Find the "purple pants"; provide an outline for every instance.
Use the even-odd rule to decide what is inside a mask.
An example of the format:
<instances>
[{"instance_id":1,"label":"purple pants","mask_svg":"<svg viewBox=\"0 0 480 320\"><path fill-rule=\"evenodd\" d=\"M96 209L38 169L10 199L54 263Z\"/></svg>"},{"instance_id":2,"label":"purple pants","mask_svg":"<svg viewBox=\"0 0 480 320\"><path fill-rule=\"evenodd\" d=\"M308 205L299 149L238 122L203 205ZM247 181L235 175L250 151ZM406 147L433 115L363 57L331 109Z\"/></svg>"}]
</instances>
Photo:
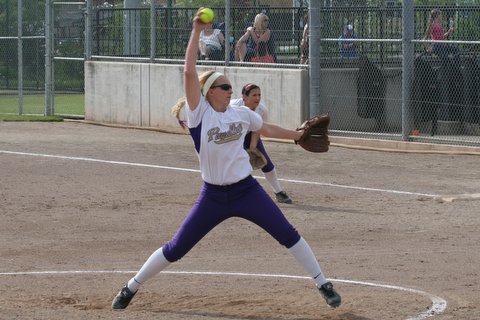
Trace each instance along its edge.
<instances>
[{"instance_id":1,"label":"purple pants","mask_svg":"<svg viewBox=\"0 0 480 320\"><path fill-rule=\"evenodd\" d=\"M171 262L179 260L193 248L206 234L223 221L231 217L240 217L255 223L266 231L282 245L289 248L296 244L300 239L299 233L288 221L279 208L256 180L252 176L248 177L232 185L224 186L213 185L204 182L199 196L195 204L172 239L163 246L163 252L166 259Z\"/></svg>"}]
</instances>

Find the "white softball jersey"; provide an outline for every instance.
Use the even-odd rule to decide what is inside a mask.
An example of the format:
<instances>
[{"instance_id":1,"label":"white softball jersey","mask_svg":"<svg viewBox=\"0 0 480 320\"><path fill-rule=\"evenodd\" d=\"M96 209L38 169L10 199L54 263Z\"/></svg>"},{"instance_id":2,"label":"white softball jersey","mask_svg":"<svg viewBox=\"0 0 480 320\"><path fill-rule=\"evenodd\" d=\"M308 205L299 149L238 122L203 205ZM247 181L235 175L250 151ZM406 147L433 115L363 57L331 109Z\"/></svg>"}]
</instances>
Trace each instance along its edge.
<instances>
[{"instance_id":1,"label":"white softball jersey","mask_svg":"<svg viewBox=\"0 0 480 320\"><path fill-rule=\"evenodd\" d=\"M194 142L199 160L202 178L205 182L216 185L227 185L235 183L245 178L251 174L252 170L247 152L243 147L245 135L249 132L259 130L262 126L263 122L261 117L247 107L243 106L229 105L225 112L218 112L201 96L199 104L193 112L189 107L187 102L186 107L187 124Z\"/></svg>"},{"instance_id":2,"label":"white softball jersey","mask_svg":"<svg viewBox=\"0 0 480 320\"><path fill-rule=\"evenodd\" d=\"M264 105L261 101L255 110L256 114L257 113L261 116L264 122L268 122L268 109L265 104ZM241 98L237 99L233 99L230 101L230 105L240 106L244 106L245 105L243 99Z\"/></svg>"}]
</instances>

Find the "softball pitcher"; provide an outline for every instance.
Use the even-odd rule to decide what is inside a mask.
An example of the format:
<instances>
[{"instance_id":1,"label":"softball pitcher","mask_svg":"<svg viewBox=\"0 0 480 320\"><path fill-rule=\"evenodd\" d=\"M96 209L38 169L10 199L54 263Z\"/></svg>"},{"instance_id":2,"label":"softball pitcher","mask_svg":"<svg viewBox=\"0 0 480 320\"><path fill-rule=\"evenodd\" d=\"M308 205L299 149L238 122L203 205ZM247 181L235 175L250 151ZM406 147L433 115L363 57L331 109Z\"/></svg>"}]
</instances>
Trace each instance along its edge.
<instances>
[{"instance_id":1,"label":"softball pitcher","mask_svg":"<svg viewBox=\"0 0 480 320\"><path fill-rule=\"evenodd\" d=\"M137 273L127 283L114 298L112 304L112 309L125 309L129 304L141 285L171 264L184 256L210 231L217 225L230 217L239 217L249 220L262 228L286 248L311 277L329 306L338 307L341 303L341 297L334 289L332 283L326 279L310 247L289 222L275 203L261 186L251 175L252 170L247 152L244 148L244 138L249 131L257 131L267 137L298 140L302 137L303 131L288 130L272 124L266 124L258 114L243 106L231 106L230 102L233 91L229 80L221 73L210 71L198 76L196 66L199 39L199 35L206 25L199 20L198 11L193 21L193 26L186 52L184 68L184 79L185 101L178 104L177 109L185 103L187 123L199 161L203 184L198 199L173 237L149 257Z\"/></svg>"}]
</instances>

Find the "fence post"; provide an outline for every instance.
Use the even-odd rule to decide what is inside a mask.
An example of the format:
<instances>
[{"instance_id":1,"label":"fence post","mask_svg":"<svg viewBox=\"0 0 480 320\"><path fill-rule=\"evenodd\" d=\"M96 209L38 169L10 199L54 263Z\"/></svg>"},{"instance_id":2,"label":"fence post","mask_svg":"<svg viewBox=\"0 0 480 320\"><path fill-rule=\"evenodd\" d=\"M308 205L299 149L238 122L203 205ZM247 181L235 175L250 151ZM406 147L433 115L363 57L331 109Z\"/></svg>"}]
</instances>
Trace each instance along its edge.
<instances>
[{"instance_id":1,"label":"fence post","mask_svg":"<svg viewBox=\"0 0 480 320\"><path fill-rule=\"evenodd\" d=\"M151 10L150 25L150 59L151 63L153 63L156 55L156 1L151 1L150 12Z\"/></svg>"},{"instance_id":2,"label":"fence post","mask_svg":"<svg viewBox=\"0 0 480 320\"><path fill-rule=\"evenodd\" d=\"M172 1L174 0L167 0L166 23L166 32L167 32L166 36L166 40L165 57L168 58L170 57L170 53L171 53L170 49L172 45L172 28L173 24L172 17L172 8L173 6Z\"/></svg>"},{"instance_id":3,"label":"fence post","mask_svg":"<svg viewBox=\"0 0 480 320\"><path fill-rule=\"evenodd\" d=\"M129 56L135 56L140 55L141 51L140 52L141 41L140 43L141 32L140 13L138 10L141 6L140 0L124 0L124 6L125 10L124 19L124 55Z\"/></svg>"},{"instance_id":4,"label":"fence post","mask_svg":"<svg viewBox=\"0 0 480 320\"><path fill-rule=\"evenodd\" d=\"M85 60L91 60L92 50L92 21L93 15L92 17L93 12L92 7L93 9L93 3L92 5L93 0L88 0L86 1L85 22Z\"/></svg>"},{"instance_id":5,"label":"fence post","mask_svg":"<svg viewBox=\"0 0 480 320\"><path fill-rule=\"evenodd\" d=\"M320 63L321 38L320 27L320 1L309 1L309 20L308 18L309 29L308 38L309 36L309 108L308 115L311 117L320 112L320 70L321 72Z\"/></svg>"},{"instance_id":6,"label":"fence post","mask_svg":"<svg viewBox=\"0 0 480 320\"><path fill-rule=\"evenodd\" d=\"M18 75L18 111L19 115L23 115L23 38L22 40L23 34L23 13L22 11L23 7L22 0L18 0L18 14L17 25L18 29L17 33L18 39L17 47L18 45L18 50L17 54L18 58L18 71L17 69Z\"/></svg>"},{"instance_id":7,"label":"fence post","mask_svg":"<svg viewBox=\"0 0 480 320\"><path fill-rule=\"evenodd\" d=\"M53 0L46 0L45 11L45 108L44 112L45 116L50 116L54 114L53 105L53 63L52 65L53 57Z\"/></svg>"},{"instance_id":8,"label":"fence post","mask_svg":"<svg viewBox=\"0 0 480 320\"><path fill-rule=\"evenodd\" d=\"M414 49L414 45L412 41L414 37L414 11L413 0L405 0L403 4L403 25L404 23L403 31L402 50L403 55L402 62L402 140L408 140L408 139L412 124L410 106L413 67Z\"/></svg>"},{"instance_id":9,"label":"fence post","mask_svg":"<svg viewBox=\"0 0 480 320\"><path fill-rule=\"evenodd\" d=\"M230 63L230 58L232 47L231 49L231 44L230 40L231 36L231 23L230 19L231 13L231 0L225 0L225 18L224 16L225 26L225 64L227 67Z\"/></svg>"}]
</instances>

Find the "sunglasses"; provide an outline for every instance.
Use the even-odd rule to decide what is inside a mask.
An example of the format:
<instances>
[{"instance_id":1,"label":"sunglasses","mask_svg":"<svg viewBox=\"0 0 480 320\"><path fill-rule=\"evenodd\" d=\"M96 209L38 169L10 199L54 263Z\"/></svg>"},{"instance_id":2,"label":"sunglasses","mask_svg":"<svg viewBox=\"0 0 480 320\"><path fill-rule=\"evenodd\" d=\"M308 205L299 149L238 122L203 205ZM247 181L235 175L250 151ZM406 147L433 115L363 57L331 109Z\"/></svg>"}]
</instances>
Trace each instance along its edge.
<instances>
[{"instance_id":1,"label":"sunglasses","mask_svg":"<svg viewBox=\"0 0 480 320\"><path fill-rule=\"evenodd\" d=\"M232 87L230 84L222 84L220 85L212 86L209 88L220 88L225 91L227 91L233 88Z\"/></svg>"}]
</instances>

